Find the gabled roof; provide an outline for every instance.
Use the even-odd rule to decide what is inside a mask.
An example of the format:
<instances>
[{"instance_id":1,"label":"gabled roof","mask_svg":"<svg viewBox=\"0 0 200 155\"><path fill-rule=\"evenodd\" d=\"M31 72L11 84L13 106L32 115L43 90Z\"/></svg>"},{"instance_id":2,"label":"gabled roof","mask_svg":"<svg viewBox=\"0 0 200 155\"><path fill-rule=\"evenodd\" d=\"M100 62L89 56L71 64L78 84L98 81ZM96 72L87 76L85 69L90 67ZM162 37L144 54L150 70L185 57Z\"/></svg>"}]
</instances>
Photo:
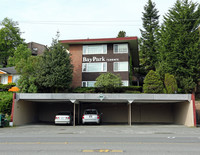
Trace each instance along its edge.
<instances>
[{"instance_id":1,"label":"gabled roof","mask_svg":"<svg viewBox=\"0 0 200 155\"><path fill-rule=\"evenodd\" d=\"M15 67L7 67L5 68L0 68L0 71L5 72L7 74L17 74L16 69L15 71Z\"/></svg>"}]
</instances>

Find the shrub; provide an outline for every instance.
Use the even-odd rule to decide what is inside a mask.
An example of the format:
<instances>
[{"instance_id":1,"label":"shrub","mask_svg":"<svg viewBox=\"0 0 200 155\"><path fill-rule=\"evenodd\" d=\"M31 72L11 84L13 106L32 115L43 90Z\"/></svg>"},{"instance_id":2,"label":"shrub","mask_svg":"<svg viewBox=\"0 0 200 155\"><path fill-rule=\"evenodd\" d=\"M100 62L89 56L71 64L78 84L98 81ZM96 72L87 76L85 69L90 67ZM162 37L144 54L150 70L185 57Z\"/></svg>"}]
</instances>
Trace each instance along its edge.
<instances>
[{"instance_id":1,"label":"shrub","mask_svg":"<svg viewBox=\"0 0 200 155\"><path fill-rule=\"evenodd\" d=\"M115 87L117 87L122 86L122 82L120 77L119 76L109 72L102 74L98 77L96 79L95 87L97 87L104 88L104 92L107 93L112 93L114 91Z\"/></svg>"},{"instance_id":2,"label":"shrub","mask_svg":"<svg viewBox=\"0 0 200 155\"><path fill-rule=\"evenodd\" d=\"M152 70L150 70L146 76L144 80L143 89L144 93L163 93L164 88L163 83L160 79L159 75L154 71Z\"/></svg>"},{"instance_id":3,"label":"shrub","mask_svg":"<svg viewBox=\"0 0 200 155\"><path fill-rule=\"evenodd\" d=\"M14 83L9 83L7 84L0 84L0 91L7 91L11 88L17 85Z\"/></svg>"},{"instance_id":4,"label":"shrub","mask_svg":"<svg viewBox=\"0 0 200 155\"><path fill-rule=\"evenodd\" d=\"M11 113L12 105L13 93L11 92L0 92L0 113L6 114L10 115Z\"/></svg>"},{"instance_id":5,"label":"shrub","mask_svg":"<svg viewBox=\"0 0 200 155\"><path fill-rule=\"evenodd\" d=\"M112 92L110 90L110 93L134 93L134 92L137 93L141 93L142 91L142 87L140 86L124 86L122 87L116 87L112 89ZM76 93L106 93L104 88L100 87L78 87L76 88L71 92Z\"/></svg>"},{"instance_id":6,"label":"shrub","mask_svg":"<svg viewBox=\"0 0 200 155\"><path fill-rule=\"evenodd\" d=\"M166 73L165 75L164 82L166 90L166 93L169 94L173 94L177 92L178 90L177 82L174 76L169 74L170 73Z\"/></svg>"}]
</instances>

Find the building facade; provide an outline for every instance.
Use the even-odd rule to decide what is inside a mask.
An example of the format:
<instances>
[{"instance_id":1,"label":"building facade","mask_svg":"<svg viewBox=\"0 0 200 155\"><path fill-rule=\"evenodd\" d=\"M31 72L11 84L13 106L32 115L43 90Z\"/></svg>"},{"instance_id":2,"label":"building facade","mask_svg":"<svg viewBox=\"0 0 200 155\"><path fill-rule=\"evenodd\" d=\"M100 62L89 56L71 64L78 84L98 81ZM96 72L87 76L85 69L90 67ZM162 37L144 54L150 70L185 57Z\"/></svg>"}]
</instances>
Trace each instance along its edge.
<instances>
[{"instance_id":1,"label":"building facade","mask_svg":"<svg viewBox=\"0 0 200 155\"><path fill-rule=\"evenodd\" d=\"M3 84L13 83L17 83L17 82L20 77L20 75L18 75L15 69L15 67L9 67L5 68L0 68L0 83Z\"/></svg>"},{"instance_id":2,"label":"building facade","mask_svg":"<svg viewBox=\"0 0 200 155\"><path fill-rule=\"evenodd\" d=\"M41 55L45 50L46 48L47 50L47 46L37 43L33 42L30 42L27 44L29 49L32 51L32 55L34 56Z\"/></svg>"},{"instance_id":3,"label":"building facade","mask_svg":"<svg viewBox=\"0 0 200 155\"><path fill-rule=\"evenodd\" d=\"M133 67L137 67L139 63L138 54L137 41L137 37L126 37L122 38L113 38L93 39L71 40L62 40L60 41L67 49L70 52L73 66L74 66L72 87L93 87L97 77L102 73L110 72L120 76L124 86L129 86L131 82L132 78L130 75L133 75Z\"/></svg>"}]
</instances>

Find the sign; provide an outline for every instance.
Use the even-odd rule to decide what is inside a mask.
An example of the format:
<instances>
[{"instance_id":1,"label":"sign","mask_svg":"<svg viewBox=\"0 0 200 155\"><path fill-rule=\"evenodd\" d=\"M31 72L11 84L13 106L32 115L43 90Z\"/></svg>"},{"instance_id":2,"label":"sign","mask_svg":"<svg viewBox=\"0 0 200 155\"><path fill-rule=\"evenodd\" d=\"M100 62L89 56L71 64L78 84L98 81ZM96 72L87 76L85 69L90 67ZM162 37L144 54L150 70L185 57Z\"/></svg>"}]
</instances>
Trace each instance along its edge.
<instances>
[{"instance_id":1,"label":"sign","mask_svg":"<svg viewBox=\"0 0 200 155\"><path fill-rule=\"evenodd\" d=\"M106 62L119 61L119 58L106 58L102 56L103 57L97 57L95 56L91 58L83 57L82 63L83 62L90 62L88 63L93 62Z\"/></svg>"}]
</instances>

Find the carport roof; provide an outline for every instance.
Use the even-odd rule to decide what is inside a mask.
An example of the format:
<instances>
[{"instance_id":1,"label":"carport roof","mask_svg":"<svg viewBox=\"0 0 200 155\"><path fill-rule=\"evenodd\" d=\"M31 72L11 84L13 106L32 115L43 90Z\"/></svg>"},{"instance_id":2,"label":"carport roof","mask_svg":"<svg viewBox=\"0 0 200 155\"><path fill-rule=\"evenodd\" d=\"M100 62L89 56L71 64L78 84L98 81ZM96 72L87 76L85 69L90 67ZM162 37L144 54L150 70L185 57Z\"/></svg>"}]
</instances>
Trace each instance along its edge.
<instances>
[{"instance_id":1,"label":"carport roof","mask_svg":"<svg viewBox=\"0 0 200 155\"><path fill-rule=\"evenodd\" d=\"M16 96L16 100L22 100L38 102L65 102L70 101L74 103L83 102L98 102L125 103L123 102L130 103L172 103L190 101L191 99L191 94L100 94L72 93L23 93L17 93Z\"/></svg>"}]
</instances>

